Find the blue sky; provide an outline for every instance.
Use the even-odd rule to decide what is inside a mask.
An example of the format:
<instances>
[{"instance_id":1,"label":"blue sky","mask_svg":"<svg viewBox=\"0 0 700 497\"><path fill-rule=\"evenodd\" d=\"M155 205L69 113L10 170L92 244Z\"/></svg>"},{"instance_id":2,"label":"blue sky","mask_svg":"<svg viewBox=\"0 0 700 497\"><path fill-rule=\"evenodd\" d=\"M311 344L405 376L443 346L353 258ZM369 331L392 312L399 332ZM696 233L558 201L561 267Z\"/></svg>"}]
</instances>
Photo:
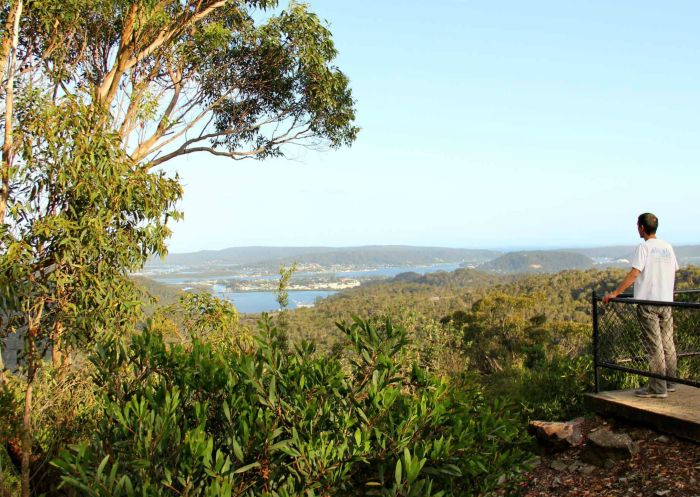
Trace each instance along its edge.
<instances>
[{"instance_id":1,"label":"blue sky","mask_svg":"<svg viewBox=\"0 0 700 497\"><path fill-rule=\"evenodd\" d=\"M231 162L206 155L186 156L170 166L183 177L185 220L173 226L171 253L249 245L315 245L348 246L386 244L488 248L557 248L637 243L636 215L649 210L660 217L659 236L677 244L699 243L700 157L700 32L697 28L699 2L603 1L423 1L311 0L311 8L329 22L339 54L337 65L349 76L357 105L357 124L363 129L352 148L320 152L299 148L288 149L289 159Z\"/></svg>"}]
</instances>

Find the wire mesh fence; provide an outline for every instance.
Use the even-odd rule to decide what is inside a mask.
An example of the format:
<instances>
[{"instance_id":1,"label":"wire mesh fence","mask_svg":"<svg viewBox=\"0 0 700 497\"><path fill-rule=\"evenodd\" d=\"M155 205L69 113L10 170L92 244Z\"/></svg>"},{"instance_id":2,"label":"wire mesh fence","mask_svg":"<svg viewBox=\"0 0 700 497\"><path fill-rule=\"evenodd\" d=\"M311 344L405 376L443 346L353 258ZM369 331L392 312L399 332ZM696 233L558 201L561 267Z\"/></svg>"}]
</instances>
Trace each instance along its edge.
<instances>
[{"instance_id":1,"label":"wire mesh fence","mask_svg":"<svg viewBox=\"0 0 700 497\"><path fill-rule=\"evenodd\" d=\"M614 388L627 388L639 386L639 376L661 379L700 387L700 290L676 291L673 303L636 300L625 296L611 300L608 304L603 304L600 296L593 294L593 326L595 381L596 392L600 392L602 385L601 373L605 373L606 386L610 385Z\"/></svg>"}]
</instances>

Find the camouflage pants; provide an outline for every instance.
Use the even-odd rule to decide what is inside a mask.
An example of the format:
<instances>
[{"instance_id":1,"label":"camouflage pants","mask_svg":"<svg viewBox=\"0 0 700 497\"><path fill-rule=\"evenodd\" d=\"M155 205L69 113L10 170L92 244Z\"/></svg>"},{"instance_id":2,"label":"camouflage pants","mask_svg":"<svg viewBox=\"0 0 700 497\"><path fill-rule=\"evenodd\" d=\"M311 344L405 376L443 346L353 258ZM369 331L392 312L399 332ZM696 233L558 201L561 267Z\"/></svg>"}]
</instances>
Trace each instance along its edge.
<instances>
[{"instance_id":1,"label":"camouflage pants","mask_svg":"<svg viewBox=\"0 0 700 497\"><path fill-rule=\"evenodd\" d=\"M673 319L671 307L644 305L638 305L637 310L637 315L642 331L642 336L645 350L648 356L650 372L675 378L677 371L677 359L673 334ZM667 389L666 381L650 377L649 384L649 390L655 393L666 393Z\"/></svg>"}]
</instances>

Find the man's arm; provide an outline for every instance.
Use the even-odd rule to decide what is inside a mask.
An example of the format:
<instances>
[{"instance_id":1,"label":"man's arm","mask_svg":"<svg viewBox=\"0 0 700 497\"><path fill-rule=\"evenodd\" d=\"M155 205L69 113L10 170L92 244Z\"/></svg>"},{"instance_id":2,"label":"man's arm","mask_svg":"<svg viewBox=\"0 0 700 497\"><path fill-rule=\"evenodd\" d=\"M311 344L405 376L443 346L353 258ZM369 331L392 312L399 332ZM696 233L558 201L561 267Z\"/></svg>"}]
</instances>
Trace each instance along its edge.
<instances>
[{"instance_id":1,"label":"man's arm","mask_svg":"<svg viewBox=\"0 0 700 497\"><path fill-rule=\"evenodd\" d=\"M603 298L603 303L607 303L613 298L617 297L625 290L634 283L641 271L633 267L624 279L615 290L607 294Z\"/></svg>"}]
</instances>

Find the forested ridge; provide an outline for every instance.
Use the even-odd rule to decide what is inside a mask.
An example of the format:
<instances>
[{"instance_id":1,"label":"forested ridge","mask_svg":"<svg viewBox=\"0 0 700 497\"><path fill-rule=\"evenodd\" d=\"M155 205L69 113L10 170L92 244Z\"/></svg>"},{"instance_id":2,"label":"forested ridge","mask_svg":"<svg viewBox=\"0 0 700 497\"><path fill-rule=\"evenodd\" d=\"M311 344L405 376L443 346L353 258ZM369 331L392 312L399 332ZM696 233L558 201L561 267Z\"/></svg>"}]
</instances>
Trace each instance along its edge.
<instances>
[{"instance_id":1,"label":"forested ridge","mask_svg":"<svg viewBox=\"0 0 700 497\"><path fill-rule=\"evenodd\" d=\"M163 260L153 259L149 263L156 266L161 264L178 265L201 265L224 264L278 268L281 263L291 264L291 262L318 264L324 266L342 265L347 266L417 265L444 262L460 262L464 261L481 262L497 257L501 253L491 250L465 249L434 247L393 246L382 246L346 247L236 247L215 251L206 251L168 255Z\"/></svg>"},{"instance_id":2,"label":"forested ridge","mask_svg":"<svg viewBox=\"0 0 700 497\"><path fill-rule=\"evenodd\" d=\"M219 250L208 250L196 252L168 254L165 258L155 257L148 261L147 267L172 266L201 266L210 268L220 266L250 266L276 270L280 264L288 265L294 262L324 266L362 266L373 267L385 265L395 266L426 265L444 262L462 262L479 266L483 270L489 270L502 273L537 272L555 273L567 269L587 269L593 265L593 258L602 259L601 266L626 264L622 259L629 259L634 255L635 246L622 246L566 249L558 250L535 250L503 252L495 250L464 249L452 248L380 245L376 246L346 247L235 247ZM682 265L697 263L700 258L700 245L680 245L673 247ZM542 267L529 267L534 264Z\"/></svg>"},{"instance_id":3,"label":"forested ridge","mask_svg":"<svg viewBox=\"0 0 700 497\"><path fill-rule=\"evenodd\" d=\"M583 324L590 324L590 298L594 290L601 294L613 288L626 271L620 269L576 271L569 270L554 274L530 275L505 275L491 274L473 269L461 269L451 272L440 272L421 275L407 273L397 276L393 281L372 283L322 300L313 308L299 309L289 313L290 321L307 330L316 329L319 335L333 328L333 322L348 314L365 315L393 315L403 310L412 312L425 318L440 319L453 312L469 310L477 301L491 294L501 294L511 297L525 297L530 299L533 312L545 315L549 320L564 321L570 320ZM681 284L692 285L695 269L682 271Z\"/></svg>"},{"instance_id":4,"label":"forested ridge","mask_svg":"<svg viewBox=\"0 0 700 497\"><path fill-rule=\"evenodd\" d=\"M48 429L37 432L41 458L52 458L55 468L40 473L42 478L79 488L97 485L105 495L129 495L129 484L166 496L182 477L220 496L237 490L247 495L295 494L301 489L314 489L334 495L440 495L478 495L496 489L514 489L532 454L524 429L529 418L567 419L584 413L582 395L591 389L590 342L590 300L592 291L603 293L616 285L625 270L568 270L556 274L500 275L468 269L422 275L407 273L390 280L363 285L320 301L315 307L243 318L231 304L206 294L174 293L166 286L139 280L150 317L128 336L105 336L89 356L75 355L89 361L67 374L67 384L48 367L38 380L37 403L60 402L61 412L41 411L41 421ZM691 266L678 272L678 288L697 288L700 284L700 270ZM12 433L13 406L20 407L11 391L4 404L4 433ZM159 433L157 446L139 434ZM73 449L65 449L66 439L80 443Z\"/></svg>"},{"instance_id":5,"label":"forested ridge","mask_svg":"<svg viewBox=\"0 0 700 497\"><path fill-rule=\"evenodd\" d=\"M369 284L319 301L315 307L299 309L286 313L290 337L315 341L328 350L337 352L343 347L333 323L345 321L352 315L366 316L379 321L389 316L407 329L414 342L411 349L414 359L427 368L444 374L470 377L487 388L489 398L510 399L518 404L524 417L536 415L561 418L582 412L582 394L592 388L590 367L592 338L591 298L594 290L599 296L615 288L626 273L624 269L590 270L568 270L553 274L529 275L495 275L469 269L461 269L449 273L441 272L424 275L406 274L397 276L393 281ZM700 288L700 268L689 266L677 272L676 286L679 290Z\"/></svg>"},{"instance_id":6,"label":"forested ridge","mask_svg":"<svg viewBox=\"0 0 700 497\"><path fill-rule=\"evenodd\" d=\"M593 266L593 260L586 256L575 252L555 251L519 251L506 254L480 265L480 269L487 271L491 271L505 273L554 273L568 269L586 269Z\"/></svg>"},{"instance_id":7,"label":"forested ridge","mask_svg":"<svg viewBox=\"0 0 700 497\"><path fill-rule=\"evenodd\" d=\"M463 380L468 377L482 385L489 385L487 396L493 399L510 399L521 405L523 417L535 413L557 417L582 412L581 394L591 387L590 369L591 351L591 298L594 290L599 296L613 289L626 273L624 269L590 270L568 270L553 274L498 275L471 269L460 269L450 272L439 272L423 275L404 273L388 281L368 283L321 300L313 308L302 308L277 314L291 343L310 341L316 344L319 353L343 358L348 343L336 325L352 321L353 316L359 316L379 325L388 319L405 329L409 339L408 352L410 360L435 373ZM677 273L677 289L700 288L700 269L690 266ZM532 381L552 382L542 391L557 392L561 397L534 399L528 397L527 384ZM241 320L243 327L254 328L256 317L248 316ZM176 323L170 322L169 327L177 328Z\"/></svg>"},{"instance_id":8,"label":"forested ridge","mask_svg":"<svg viewBox=\"0 0 700 497\"><path fill-rule=\"evenodd\" d=\"M83 363L62 379L49 367L38 380L38 403L59 402L62 411L41 411L41 421L48 429L38 431L39 457L54 460L55 469L40 472L42 480L101 486L105 495L129 495L128 485L138 485L158 495L169 494L162 485L177 486L176 474L215 492L241 491L262 496L273 484L278 495L291 495L303 488L315 488L337 495L402 495L436 489L458 495L475 495L494 489L514 488L532 456L524 429L528 419L567 419L584 413L582 395L591 389L590 294L610 291L625 274L625 270L570 270L552 274L499 275L470 269L425 274L405 273L387 281L367 284L319 301L316 306L255 317L241 316L231 304L205 294L172 292L172 288L138 277L147 318L128 336L105 335L91 354L78 353L73 357ZM12 434L20 399L6 392L4 434ZM678 272L677 288L700 287L700 270L691 266ZM161 439L156 446L135 433L152 429ZM67 439L79 443L77 451L64 448ZM290 480L282 468L298 467ZM220 429L237 435L221 438Z\"/></svg>"}]
</instances>

